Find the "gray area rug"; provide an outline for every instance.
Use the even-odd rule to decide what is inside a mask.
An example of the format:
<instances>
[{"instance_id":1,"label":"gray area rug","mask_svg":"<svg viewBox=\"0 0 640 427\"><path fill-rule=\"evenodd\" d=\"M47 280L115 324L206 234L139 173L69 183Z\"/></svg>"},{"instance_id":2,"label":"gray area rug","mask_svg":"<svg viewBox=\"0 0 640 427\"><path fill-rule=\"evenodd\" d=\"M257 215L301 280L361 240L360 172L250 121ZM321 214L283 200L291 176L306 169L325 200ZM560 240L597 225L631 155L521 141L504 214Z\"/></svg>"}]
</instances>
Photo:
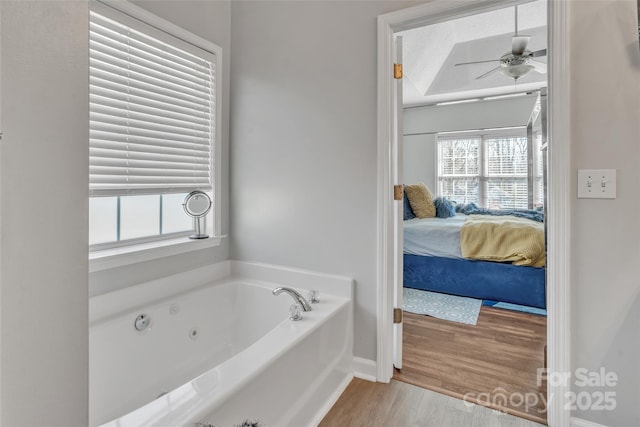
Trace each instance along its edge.
<instances>
[{"instance_id":1,"label":"gray area rug","mask_svg":"<svg viewBox=\"0 0 640 427\"><path fill-rule=\"evenodd\" d=\"M482 300L414 289L408 288L403 288L403 310L408 312L427 315L441 319L472 325L476 325L482 303Z\"/></svg>"}]
</instances>

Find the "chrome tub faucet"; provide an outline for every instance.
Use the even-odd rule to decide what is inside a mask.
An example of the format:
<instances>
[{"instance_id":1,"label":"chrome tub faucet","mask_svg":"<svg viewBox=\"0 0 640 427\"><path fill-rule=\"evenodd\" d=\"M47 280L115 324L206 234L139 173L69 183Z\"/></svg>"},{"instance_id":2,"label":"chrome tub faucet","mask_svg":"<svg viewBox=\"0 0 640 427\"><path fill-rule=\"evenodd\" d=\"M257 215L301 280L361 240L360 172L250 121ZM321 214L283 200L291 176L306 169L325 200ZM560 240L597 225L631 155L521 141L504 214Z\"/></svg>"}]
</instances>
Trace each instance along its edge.
<instances>
[{"instance_id":1,"label":"chrome tub faucet","mask_svg":"<svg viewBox=\"0 0 640 427\"><path fill-rule=\"evenodd\" d=\"M308 301L299 293L293 289L286 287L279 287L272 290L273 295L278 295L284 292L290 295L294 300L298 304L302 307L303 311L308 312L312 310L312 308Z\"/></svg>"}]
</instances>

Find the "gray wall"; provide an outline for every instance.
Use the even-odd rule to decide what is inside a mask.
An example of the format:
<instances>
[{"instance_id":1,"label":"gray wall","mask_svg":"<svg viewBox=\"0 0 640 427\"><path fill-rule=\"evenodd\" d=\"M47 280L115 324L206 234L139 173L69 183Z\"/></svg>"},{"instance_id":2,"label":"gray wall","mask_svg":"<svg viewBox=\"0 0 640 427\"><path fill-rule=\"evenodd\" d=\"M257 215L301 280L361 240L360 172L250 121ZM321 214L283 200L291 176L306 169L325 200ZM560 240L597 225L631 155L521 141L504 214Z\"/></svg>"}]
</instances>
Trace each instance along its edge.
<instances>
[{"instance_id":1,"label":"gray wall","mask_svg":"<svg viewBox=\"0 0 640 427\"><path fill-rule=\"evenodd\" d=\"M231 158L232 258L245 261L257 261L344 275L355 278L356 284L354 351L357 356L375 360L376 348L376 191L377 169L376 132L376 15L404 7L408 3L376 1L321 2L309 1L301 2L241 1L232 3L232 65Z\"/></svg>"},{"instance_id":2,"label":"gray wall","mask_svg":"<svg viewBox=\"0 0 640 427\"><path fill-rule=\"evenodd\" d=\"M2 1L0 5L1 25L1 74L2 97L0 104L3 137L0 148L1 243L0 304L1 343L0 424L9 427L42 425L78 427L87 425L88 387L87 241L88 177L88 75L87 70L88 4L77 2L24 2Z\"/></svg>"},{"instance_id":3,"label":"gray wall","mask_svg":"<svg viewBox=\"0 0 640 427\"><path fill-rule=\"evenodd\" d=\"M574 1L570 4L571 32L570 42L572 75L571 86L572 173L575 179L577 169L617 168L617 198L613 200L577 199L575 182L572 193L571 265L572 269L571 298L572 308L571 325L573 369L584 368L596 372L601 366L617 374L619 379L617 387L580 389L574 386L575 392L616 391L617 407L615 411L577 411L577 416L610 426L640 426L640 331L640 281L638 277L638 260L640 256L640 224L637 217L640 206L640 104L640 56L636 18L635 0ZM596 61L588 52L598 52Z\"/></svg>"},{"instance_id":4,"label":"gray wall","mask_svg":"<svg viewBox=\"0 0 640 427\"><path fill-rule=\"evenodd\" d=\"M403 184L408 185L423 182L435 195L437 192L437 148L434 134L423 134L419 135L403 136Z\"/></svg>"},{"instance_id":5,"label":"gray wall","mask_svg":"<svg viewBox=\"0 0 640 427\"><path fill-rule=\"evenodd\" d=\"M458 131L517 126L526 126L530 120L538 94L531 94L522 96L453 104L437 105L407 108L403 110L403 131L405 135L442 132L449 131Z\"/></svg>"}]
</instances>

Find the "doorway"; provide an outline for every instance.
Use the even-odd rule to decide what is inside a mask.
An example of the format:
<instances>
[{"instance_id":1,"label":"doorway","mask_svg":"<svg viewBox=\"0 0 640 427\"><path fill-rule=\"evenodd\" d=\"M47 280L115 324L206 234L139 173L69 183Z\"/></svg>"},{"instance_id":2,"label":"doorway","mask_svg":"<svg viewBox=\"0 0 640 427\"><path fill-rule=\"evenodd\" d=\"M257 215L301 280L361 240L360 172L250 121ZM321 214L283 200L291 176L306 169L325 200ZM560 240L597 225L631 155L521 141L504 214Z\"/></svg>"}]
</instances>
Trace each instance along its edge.
<instances>
[{"instance_id":1,"label":"doorway","mask_svg":"<svg viewBox=\"0 0 640 427\"><path fill-rule=\"evenodd\" d=\"M546 389L543 376L546 341L544 226L546 143L547 31L546 0L536 0L396 33L396 38L402 40L402 146L399 165L405 190L402 226L402 276L396 285L403 294L402 360L394 360L394 379L493 408L540 423L546 423ZM492 257L515 253L516 237L523 228L529 231L522 242L533 250L525 256L540 259L534 267L523 259L498 262ZM428 212L412 212L418 186L436 197L434 217L424 217ZM478 236L493 226L492 237L475 246ZM492 245L499 240L514 243L514 248ZM463 255L459 249L479 249ZM474 248L462 237L472 237Z\"/></svg>"},{"instance_id":2,"label":"doorway","mask_svg":"<svg viewBox=\"0 0 640 427\"><path fill-rule=\"evenodd\" d=\"M421 6L381 16L379 20L379 210L379 283L377 380L387 382L393 373L393 328L391 324L393 309L393 282L401 265L398 261L398 247L396 240L394 217L400 209L397 203L391 202L388 198L394 184L400 184L393 179L398 166L394 161L398 143L397 113L394 102L393 81L389 78L391 70L394 34L404 30L497 9L523 2L494 1L474 2L458 2L436 1ZM560 2L552 2L549 11L549 45L551 53L549 60L550 101L549 116L549 140L559 142L550 146L549 155L553 160L549 165L548 255L551 260L548 266L548 278L549 292L547 299L549 318L547 332L549 344L547 365L550 372L565 372L568 367L568 319L567 310L568 256L567 252L568 230L568 204L565 199L568 189L568 143L569 129L566 120L568 116L567 89L567 59L564 54L566 39L564 20L566 16L565 5ZM562 408L562 402L558 399L549 402L548 413L549 424L556 426L568 425L568 415ZM549 394L562 395L568 389L566 384L549 385Z\"/></svg>"}]
</instances>

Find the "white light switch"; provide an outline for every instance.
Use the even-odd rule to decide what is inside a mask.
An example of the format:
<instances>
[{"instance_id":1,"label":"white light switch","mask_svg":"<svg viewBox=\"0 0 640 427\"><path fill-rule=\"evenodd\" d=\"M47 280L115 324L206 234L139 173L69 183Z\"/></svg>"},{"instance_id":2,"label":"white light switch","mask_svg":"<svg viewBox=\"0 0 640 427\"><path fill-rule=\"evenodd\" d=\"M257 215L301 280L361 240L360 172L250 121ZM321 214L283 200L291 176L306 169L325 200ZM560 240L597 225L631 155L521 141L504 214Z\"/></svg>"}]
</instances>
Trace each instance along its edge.
<instances>
[{"instance_id":1,"label":"white light switch","mask_svg":"<svg viewBox=\"0 0 640 427\"><path fill-rule=\"evenodd\" d=\"M578 198L601 198L612 199L616 198L616 170L578 170Z\"/></svg>"}]
</instances>

